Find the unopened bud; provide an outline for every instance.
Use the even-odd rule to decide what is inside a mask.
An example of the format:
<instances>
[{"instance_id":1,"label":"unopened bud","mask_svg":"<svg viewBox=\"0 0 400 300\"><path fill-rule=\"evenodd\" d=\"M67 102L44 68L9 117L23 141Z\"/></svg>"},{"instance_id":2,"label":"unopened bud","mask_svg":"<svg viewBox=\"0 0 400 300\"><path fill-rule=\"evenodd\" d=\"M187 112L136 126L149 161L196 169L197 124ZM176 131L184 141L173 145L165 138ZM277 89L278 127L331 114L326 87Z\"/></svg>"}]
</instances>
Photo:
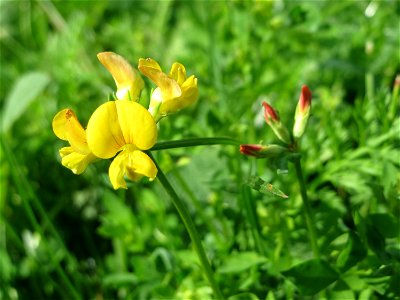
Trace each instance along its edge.
<instances>
[{"instance_id":1,"label":"unopened bud","mask_svg":"<svg viewBox=\"0 0 400 300\"><path fill-rule=\"evenodd\" d=\"M251 144L243 144L245 145L240 145L240 152L245 155L250 156L252 156L258 158L270 158L282 156L284 154L289 151L287 148L277 145L273 144L269 145Z\"/></svg>"},{"instance_id":2,"label":"unopened bud","mask_svg":"<svg viewBox=\"0 0 400 300\"><path fill-rule=\"evenodd\" d=\"M291 140L289 132L285 126L281 123L279 115L274 109L274 108L264 101L262 104L264 108L264 113L265 119L267 123L271 128L274 132L277 137L283 142L287 144L291 144Z\"/></svg>"},{"instance_id":3,"label":"unopened bud","mask_svg":"<svg viewBox=\"0 0 400 300\"><path fill-rule=\"evenodd\" d=\"M280 120L278 113L274 110L274 108L264 101L262 104L264 108L264 116L266 121L269 125L274 122L279 122Z\"/></svg>"},{"instance_id":4,"label":"unopened bud","mask_svg":"<svg viewBox=\"0 0 400 300\"><path fill-rule=\"evenodd\" d=\"M400 86L400 74L399 74L395 77L394 84L394 88L399 88Z\"/></svg>"},{"instance_id":5,"label":"unopened bud","mask_svg":"<svg viewBox=\"0 0 400 300\"><path fill-rule=\"evenodd\" d=\"M295 116L295 120L293 130L293 134L294 138L298 139L302 136L304 132L309 118L311 106L311 103L312 95L309 89L306 85L303 85L298 103L296 109Z\"/></svg>"}]
</instances>

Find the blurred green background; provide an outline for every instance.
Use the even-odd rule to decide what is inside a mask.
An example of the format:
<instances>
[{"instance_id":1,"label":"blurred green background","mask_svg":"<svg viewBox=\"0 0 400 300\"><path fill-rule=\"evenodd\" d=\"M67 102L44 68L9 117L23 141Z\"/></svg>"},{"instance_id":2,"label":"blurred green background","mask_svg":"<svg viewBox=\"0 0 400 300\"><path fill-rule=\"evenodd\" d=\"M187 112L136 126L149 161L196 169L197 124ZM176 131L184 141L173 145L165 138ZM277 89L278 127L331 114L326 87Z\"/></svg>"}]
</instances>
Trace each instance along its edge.
<instances>
[{"instance_id":1,"label":"blurred green background","mask_svg":"<svg viewBox=\"0 0 400 300\"><path fill-rule=\"evenodd\" d=\"M302 84L307 84L313 93L312 115L302 143L303 163L322 256L336 272L317 297L331 299L387 299L400 297L399 197L400 181L399 76L399 26L400 6L398 1L322 1L0 1L0 99L1 103L0 202L0 299L210 299L212 294L190 245L190 240L178 215L158 181L130 184L128 191L114 191L108 181L108 161L96 162L80 177L61 166L58 151L65 144L56 138L51 129L52 117L61 109L71 107L84 125L96 107L107 100L114 89L113 79L96 59L98 51L115 51L136 66L139 58L150 57L158 61L166 72L175 60L185 65L189 75L195 74L199 81L200 97L196 105L160 121L159 141L196 137L228 136L236 138L242 143L278 142L263 120L261 102L268 101L280 112L281 119L290 128ZM191 211L224 294L231 299L291 299L314 294L315 277L301 280L292 267L313 257L301 210L299 190L292 166L243 157L234 146L204 146L153 152ZM250 190L243 185L251 175L260 176L289 195L288 200ZM262 251L256 247L254 227L261 235ZM152 86L147 80L143 98L147 100ZM249 217L248 211L256 212L256 218Z\"/></svg>"}]
</instances>

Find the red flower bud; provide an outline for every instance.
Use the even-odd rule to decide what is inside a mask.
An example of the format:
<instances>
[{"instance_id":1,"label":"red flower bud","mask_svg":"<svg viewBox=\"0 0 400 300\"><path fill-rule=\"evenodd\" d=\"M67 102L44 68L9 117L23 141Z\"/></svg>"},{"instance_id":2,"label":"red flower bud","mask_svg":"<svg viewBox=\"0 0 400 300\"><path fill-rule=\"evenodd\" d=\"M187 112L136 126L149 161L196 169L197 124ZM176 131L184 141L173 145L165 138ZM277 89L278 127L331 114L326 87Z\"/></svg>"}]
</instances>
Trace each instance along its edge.
<instances>
[{"instance_id":1,"label":"red flower bud","mask_svg":"<svg viewBox=\"0 0 400 300\"><path fill-rule=\"evenodd\" d=\"M300 96L296 109L295 116L295 120L293 130L293 137L297 139L301 138L304 132L309 118L311 106L311 101L312 95L309 89L306 85L303 85L302 88Z\"/></svg>"},{"instance_id":2,"label":"red flower bud","mask_svg":"<svg viewBox=\"0 0 400 300\"><path fill-rule=\"evenodd\" d=\"M240 145L240 152L245 155L252 156L258 157L258 152L263 149L262 145L252 144L247 144L243 145Z\"/></svg>"},{"instance_id":3,"label":"red flower bud","mask_svg":"<svg viewBox=\"0 0 400 300\"><path fill-rule=\"evenodd\" d=\"M258 158L270 158L277 157L285 155L288 151L288 148L273 144L268 145L250 144L246 144L244 145L240 145L240 152L245 155L250 156L252 156Z\"/></svg>"},{"instance_id":4,"label":"red flower bud","mask_svg":"<svg viewBox=\"0 0 400 300\"><path fill-rule=\"evenodd\" d=\"M396 88L400 87L400 74L398 74L395 79L394 82L394 88Z\"/></svg>"},{"instance_id":5,"label":"red flower bud","mask_svg":"<svg viewBox=\"0 0 400 300\"><path fill-rule=\"evenodd\" d=\"M282 141L287 144L291 144L291 139L288 131L285 126L281 124L280 118L278 114L272 106L265 102L262 103L262 104L264 108L264 114L266 123L271 127L277 137Z\"/></svg>"},{"instance_id":6,"label":"red flower bud","mask_svg":"<svg viewBox=\"0 0 400 300\"><path fill-rule=\"evenodd\" d=\"M299 108L301 112L303 112L311 106L312 93L306 85L303 85L302 87L301 94L299 100Z\"/></svg>"},{"instance_id":7,"label":"red flower bud","mask_svg":"<svg viewBox=\"0 0 400 300\"><path fill-rule=\"evenodd\" d=\"M280 120L278 113L275 111L273 107L268 104L268 103L264 101L262 104L264 108L264 114L266 122L270 125L272 121L273 122L279 122Z\"/></svg>"}]
</instances>

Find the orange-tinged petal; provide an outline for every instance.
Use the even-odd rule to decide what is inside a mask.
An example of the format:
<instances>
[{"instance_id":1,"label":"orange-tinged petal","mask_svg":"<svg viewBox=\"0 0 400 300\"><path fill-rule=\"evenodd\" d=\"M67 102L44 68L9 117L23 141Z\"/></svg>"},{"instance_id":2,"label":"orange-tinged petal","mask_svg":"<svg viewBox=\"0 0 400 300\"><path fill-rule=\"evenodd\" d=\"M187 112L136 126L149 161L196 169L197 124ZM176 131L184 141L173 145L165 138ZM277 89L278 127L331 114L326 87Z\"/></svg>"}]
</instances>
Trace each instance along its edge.
<instances>
[{"instance_id":1,"label":"orange-tinged petal","mask_svg":"<svg viewBox=\"0 0 400 300\"><path fill-rule=\"evenodd\" d=\"M110 166L109 171L109 177L114 189L123 188L127 189L126 183L124 178L125 174L130 180L137 181L144 176L149 177L151 181L156 177L157 169L154 163L151 158L141 151L135 150L131 147L127 147L114 159Z\"/></svg>"},{"instance_id":2,"label":"orange-tinged petal","mask_svg":"<svg viewBox=\"0 0 400 300\"><path fill-rule=\"evenodd\" d=\"M84 154L75 151L73 147L63 147L65 148L61 148L59 152L62 159L61 161L62 165L68 168L75 174L80 174L84 172L89 164L95 160L96 158L92 153Z\"/></svg>"},{"instance_id":3,"label":"orange-tinged petal","mask_svg":"<svg viewBox=\"0 0 400 300\"><path fill-rule=\"evenodd\" d=\"M135 102L120 101L116 101L115 104L117 109L118 119L126 144L131 144L135 145L138 149L146 150L150 148L155 144L157 137L157 127L155 122L153 118L149 112L141 105Z\"/></svg>"},{"instance_id":4,"label":"orange-tinged petal","mask_svg":"<svg viewBox=\"0 0 400 300\"><path fill-rule=\"evenodd\" d=\"M57 137L61 138L60 139L69 141L74 150L83 154L88 154L90 151L87 144L86 139L86 134L84 129L78 120L75 113L70 109L65 109L56 114L53 120L52 124L53 130Z\"/></svg>"},{"instance_id":5,"label":"orange-tinged petal","mask_svg":"<svg viewBox=\"0 0 400 300\"><path fill-rule=\"evenodd\" d=\"M123 57L115 53L111 52L102 52L97 55L99 60L112 75L117 87L117 91L116 95L119 100L135 100L139 97L140 93L144 86L144 83L142 79L139 75Z\"/></svg>"},{"instance_id":6,"label":"orange-tinged petal","mask_svg":"<svg viewBox=\"0 0 400 300\"><path fill-rule=\"evenodd\" d=\"M82 154L89 154L90 152L89 148L88 147L86 137L86 133L84 129L77 119L75 115L74 114L69 116L68 115L67 121L65 127L66 135L69 142L74 149L76 151Z\"/></svg>"},{"instance_id":7,"label":"orange-tinged petal","mask_svg":"<svg viewBox=\"0 0 400 300\"><path fill-rule=\"evenodd\" d=\"M120 126L118 118L117 109L115 103L133 103L138 104L134 102L122 101L110 101L99 106L92 115L89 120L86 132L88 145L93 154L101 158L111 158L126 144Z\"/></svg>"},{"instance_id":8,"label":"orange-tinged petal","mask_svg":"<svg viewBox=\"0 0 400 300\"><path fill-rule=\"evenodd\" d=\"M155 70L162 71L162 70L159 64L154 60L150 58L145 58L147 59L141 58L140 57L138 66L139 70L142 68L152 69Z\"/></svg>"},{"instance_id":9,"label":"orange-tinged petal","mask_svg":"<svg viewBox=\"0 0 400 300\"><path fill-rule=\"evenodd\" d=\"M186 72L185 67L181 64L177 62L176 62L172 65L170 73L170 77L174 79L180 86L185 82L186 78Z\"/></svg>"},{"instance_id":10,"label":"orange-tinged petal","mask_svg":"<svg viewBox=\"0 0 400 300\"><path fill-rule=\"evenodd\" d=\"M67 114L71 114L75 115L73 111L70 109L63 109L57 113L53 119L52 123L52 127L53 131L57 137L63 140L67 140L66 132L65 130L65 126L67 122Z\"/></svg>"},{"instance_id":11,"label":"orange-tinged petal","mask_svg":"<svg viewBox=\"0 0 400 300\"><path fill-rule=\"evenodd\" d=\"M153 81L160 89L164 99L169 99L181 96L181 89L178 83L167 75L161 71L161 69L157 62L149 58L145 59L141 58L139 61L138 69L147 77Z\"/></svg>"}]
</instances>

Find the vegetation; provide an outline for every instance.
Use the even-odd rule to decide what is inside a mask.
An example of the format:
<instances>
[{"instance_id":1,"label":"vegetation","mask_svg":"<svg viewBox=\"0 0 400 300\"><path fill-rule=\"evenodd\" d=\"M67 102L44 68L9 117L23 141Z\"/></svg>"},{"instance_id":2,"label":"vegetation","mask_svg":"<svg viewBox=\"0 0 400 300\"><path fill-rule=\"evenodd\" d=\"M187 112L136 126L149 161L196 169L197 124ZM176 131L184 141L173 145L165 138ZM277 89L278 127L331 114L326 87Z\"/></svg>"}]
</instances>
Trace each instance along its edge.
<instances>
[{"instance_id":1,"label":"vegetation","mask_svg":"<svg viewBox=\"0 0 400 300\"><path fill-rule=\"evenodd\" d=\"M400 298L400 109L399 6L396 1L31 1L0 1L0 87L1 114L0 191L0 299L213 299L215 295L205 275L187 230L162 183L169 182L191 216L211 265L216 283L226 299L393 299ZM55 114L63 108L72 108L85 126L95 108L110 99L115 87L112 78L95 56L101 51L113 51L125 57L136 68L139 58L153 57L166 71L176 61L185 65L188 74L197 75L200 96L196 104L159 121L158 146L165 142L193 138L229 137L243 144L282 144L264 120L262 102L266 101L278 110L281 122L291 129L301 88L305 83L313 93L311 114L300 148L304 185L299 183L293 159L258 159L240 154L239 146L226 143L173 148L151 151L163 174L154 181L128 182L128 189L114 191L108 177L109 160L102 160L93 164L79 177L60 164L59 150L64 144L52 132L51 123ZM302 186L306 189L318 253L313 252L302 199ZM145 105L155 85L144 76L145 86L141 99Z\"/></svg>"}]
</instances>

